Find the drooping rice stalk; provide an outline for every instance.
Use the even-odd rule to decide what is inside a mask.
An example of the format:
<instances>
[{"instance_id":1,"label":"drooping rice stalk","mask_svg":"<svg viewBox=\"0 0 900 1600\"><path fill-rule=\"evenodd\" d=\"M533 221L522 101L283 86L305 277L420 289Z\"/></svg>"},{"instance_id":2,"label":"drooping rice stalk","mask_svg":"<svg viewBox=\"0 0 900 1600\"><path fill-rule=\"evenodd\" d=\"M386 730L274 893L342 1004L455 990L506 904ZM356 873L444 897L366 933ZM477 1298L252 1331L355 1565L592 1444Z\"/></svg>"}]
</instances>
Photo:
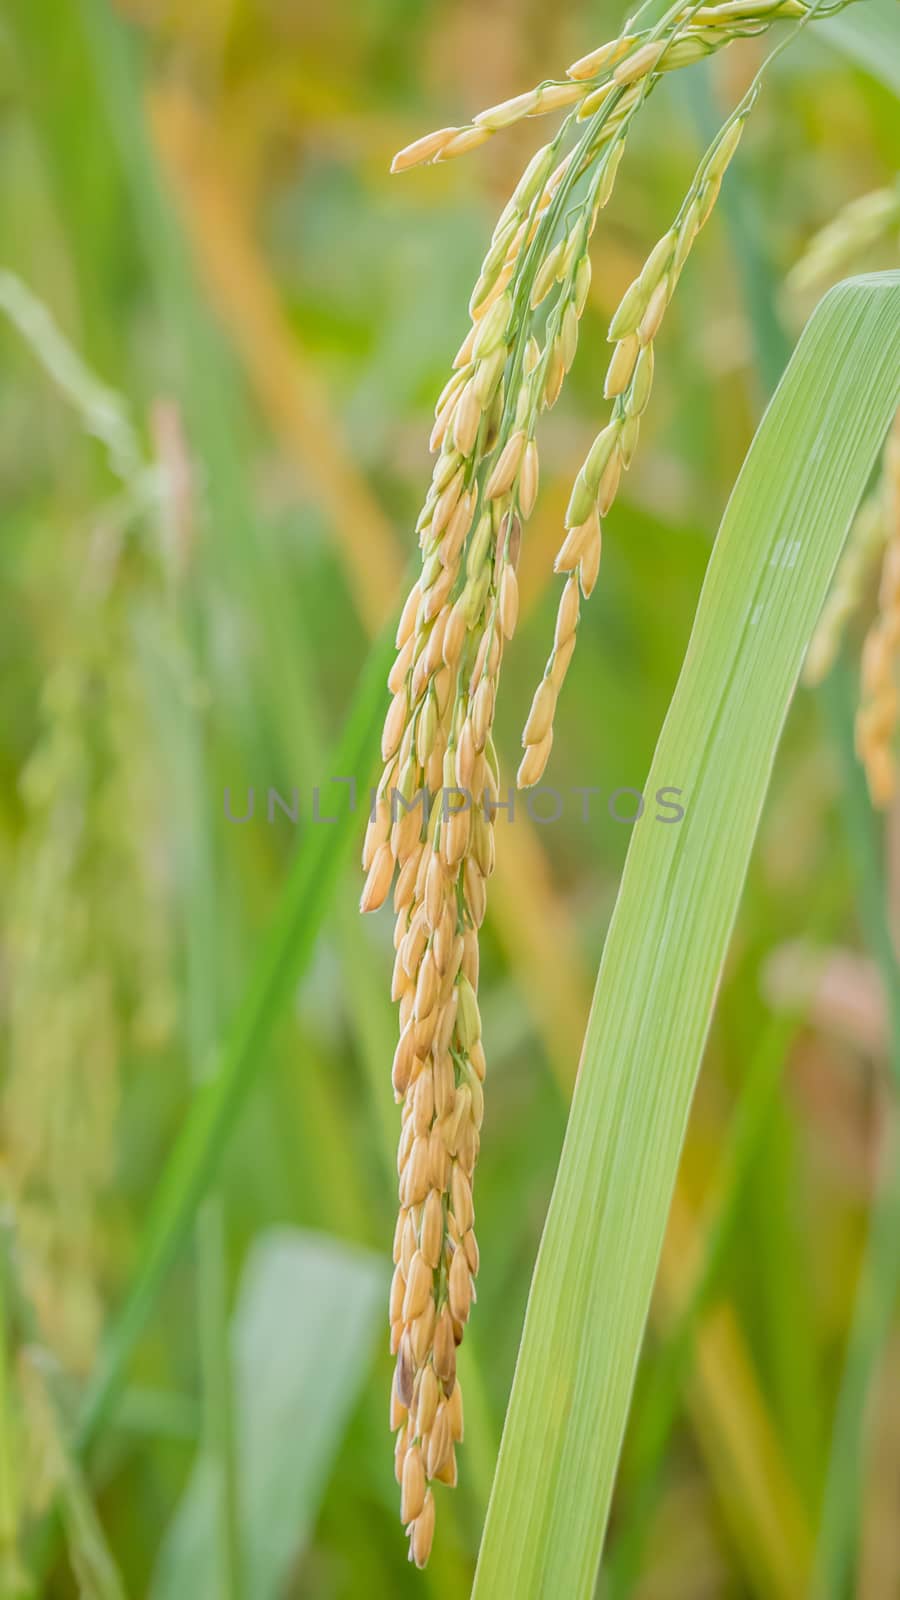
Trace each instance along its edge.
<instances>
[{"instance_id":1,"label":"drooping rice stalk","mask_svg":"<svg viewBox=\"0 0 900 1600\"><path fill-rule=\"evenodd\" d=\"M797 293L815 289L853 269L869 251L892 240L900 245L900 176L894 183L859 197L844 207L832 221L815 235L789 277L789 286Z\"/></svg>"},{"instance_id":2,"label":"drooping rice stalk","mask_svg":"<svg viewBox=\"0 0 900 1600\"><path fill-rule=\"evenodd\" d=\"M469 1315L478 1263L472 1187L483 1109L485 1058L478 1005L478 938L494 856L493 820L499 802L500 773L491 733L503 651L515 631L518 607L517 569L522 533L538 494L537 420L557 399L574 355L590 282L590 241L600 213L610 197L632 124L661 76L785 18L801 21L844 6L805 6L798 0L732 0L717 7L677 4L653 27L624 34L572 65L567 76L482 113L469 125L431 134L399 153L393 170L463 154L523 117L571 107L559 132L533 156L498 222L469 305L472 323L438 403L430 444L438 459L417 528L424 564L401 615L382 750L385 763L365 841L363 911L382 906L396 877L393 996L399 1007L400 1038L393 1064L394 1094L403 1107L398 1163L400 1200L390 1305L391 1347L397 1358L391 1404L402 1520L409 1533L411 1559L423 1566L431 1548L435 1514L431 1483L456 1481L455 1447L463 1435L455 1352ZM550 754L556 703L574 651L581 602L595 586L600 561L601 527L632 458L652 385L655 337L697 234L709 216L758 91L759 76L704 155L675 219L624 296L609 328L613 351L604 389L613 409L575 481L556 567L565 577L551 653L525 727L519 786L537 784Z\"/></svg>"}]
</instances>

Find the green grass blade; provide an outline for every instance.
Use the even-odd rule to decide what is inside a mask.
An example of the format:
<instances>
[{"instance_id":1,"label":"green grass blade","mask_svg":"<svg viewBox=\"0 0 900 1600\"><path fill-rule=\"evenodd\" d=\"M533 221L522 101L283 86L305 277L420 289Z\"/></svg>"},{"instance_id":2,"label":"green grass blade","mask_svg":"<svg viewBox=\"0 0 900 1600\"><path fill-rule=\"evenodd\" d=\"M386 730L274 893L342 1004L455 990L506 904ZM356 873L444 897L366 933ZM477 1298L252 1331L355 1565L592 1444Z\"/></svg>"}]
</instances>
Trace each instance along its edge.
<instances>
[{"instance_id":1,"label":"green grass blade","mask_svg":"<svg viewBox=\"0 0 900 1600\"><path fill-rule=\"evenodd\" d=\"M694 1342L705 1312L712 1306L733 1247L738 1244L745 1192L758 1158L762 1139L770 1123L793 1042L805 1021L802 1010L771 1014L752 1053L706 1207L703 1248L691 1289L658 1353L643 1394L639 1413L631 1418L627 1466L628 1506L604 1565L605 1600L623 1600L634 1591L651 1523L662 1490L664 1454L677 1418L680 1397L694 1358ZM824 882L805 934L813 946L829 944L839 909L840 874L836 872Z\"/></svg>"},{"instance_id":2,"label":"green grass blade","mask_svg":"<svg viewBox=\"0 0 900 1600\"><path fill-rule=\"evenodd\" d=\"M283 1593L292 1563L310 1534L331 1466L371 1360L387 1285L387 1272L381 1258L326 1237L290 1229L274 1229L257 1239L243 1274L233 1321L231 1366L239 1453L239 1482L246 1589L256 1600L275 1600ZM152 1600L218 1600L223 1588L215 1563L215 1506L208 1460L200 1457L164 1543L151 1590Z\"/></svg>"},{"instance_id":3,"label":"green grass blade","mask_svg":"<svg viewBox=\"0 0 900 1600\"><path fill-rule=\"evenodd\" d=\"M878 963L886 993L890 1023L888 1063L892 1082L891 1132L885 1146L878 1188L873 1199L853 1316L836 1407L818 1535L816 1595L822 1600L842 1600L849 1594L859 1539L864 1464L863 1447L867 1400L889 1337L900 1277L900 975L887 918L885 866L874 829L866 783L849 734L836 740L841 760L844 805L860 889L860 913L867 941ZM830 724L851 730L849 674L841 662L823 687L824 708Z\"/></svg>"},{"instance_id":4,"label":"green grass blade","mask_svg":"<svg viewBox=\"0 0 900 1600\"><path fill-rule=\"evenodd\" d=\"M820 698L823 717L831 733L840 764L842 808L845 820L845 832L854 866L858 893L859 916L867 943L881 975L887 1001L889 1025L888 1062L895 1096L900 1095L900 971L889 925L886 893L887 877L879 826L870 801L865 775L854 748L854 721L857 686L844 660L838 661L821 689Z\"/></svg>"},{"instance_id":5,"label":"green grass blade","mask_svg":"<svg viewBox=\"0 0 900 1600\"><path fill-rule=\"evenodd\" d=\"M605 1570L610 1600L622 1600L634 1590L652 1517L660 1495L665 1450L676 1419L682 1388L692 1366L694 1340L703 1315L711 1303L738 1226L746 1185L764 1132L769 1124L789 1046L800 1022L796 1016L789 1014L773 1017L750 1061L747 1078L731 1128L704 1244L704 1254L688 1299L658 1356L629 1447L629 1480L634 1498L627 1524L622 1527L608 1558Z\"/></svg>"},{"instance_id":6,"label":"green grass blade","mask_svg":"<svg viewBox=\"0 0 900 1600\"><path fill-rule=\"evenodd\" d=\"M357 777L359 804L355 814L345 803L333 824L311 825L299 849L276 917L256 963L249 988L224 1044L218 1072L197 1093L157 1189L131 1288L107 1341L83 1403L77 1436L77 1448L86 1448L103 1423L123 1382L129 1357L151 1311L166 1272L179 1251L199 1203L207 1189L248 1090L265 1061L267 1040L291 989L309 959L350 841L361 829L366 803L366 788L374 768L384 695L383 682L393 651L393 638L387 633L373 651L329 773Z\"/></svg>"},{"instance_id":7,"label":"green grass blade","mask_svg":"<svg viewBox=\"0 0 900 1600\"><path fill-rule=\"evenodd\" d=\"M654 756L646 791L671 784L684 789L688 811L677 828L646 820L635 830L598 979L567 1135L537 1262L475 1583L474 1594L589 1596L596 1577L634 1375L684 1131L719 979L779 738L808 643L853 513L900 394L900 274L886 274L841 284L817 309L766 414L728 505L710 564L682 674Z\"/></svg>"},{"instance_id":8,"label":"green grass blade","mask_svg":"<svg viewBox=\"0 0 900 1600\"><path fill-rule=\"evenodd\" d=\"M888 1343L900 1282L900 1119L895 1112L884 1155L882 1191L873 1205L835 1418L817 1554L817 1576L813 1591L818 1600L848 1600L855 1591L853 1572L858 1550L863 1474L863 1425L872 1379Z\"/></svg>"},{"instance_id":9,"label":"green grass blade","mask_svg":"<svg viewBox=\"0 0 900 1600\"><path fill-rule=\"evenodd\" d=\"M19 1491L15 1428L11 1404L11 1375L8 1322L9 1318L7 1283L8 1268L4 1250L0 1250L0 1594L14 1596L25 1594L25 1576L20 1564L19 1549Z\"/></svg>"}]
</instances>

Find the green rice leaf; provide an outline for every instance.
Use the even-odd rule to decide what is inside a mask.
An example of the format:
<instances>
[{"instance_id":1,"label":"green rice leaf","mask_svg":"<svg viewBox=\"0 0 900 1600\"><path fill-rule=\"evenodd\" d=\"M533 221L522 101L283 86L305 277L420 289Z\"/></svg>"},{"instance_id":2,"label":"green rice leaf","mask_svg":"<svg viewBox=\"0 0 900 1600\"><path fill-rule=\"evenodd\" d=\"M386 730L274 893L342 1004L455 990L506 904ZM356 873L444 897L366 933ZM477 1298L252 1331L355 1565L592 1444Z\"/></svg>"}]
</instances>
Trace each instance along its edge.
<instances>
[{"instance_id":1,"label":"green rice leaf","mask_svg":"<svg viewBox=\"0 0 900 1600\"><path fill-rule=\"evenodd\" d=\"M645 792L672 785L683 790L684 819L675 826L655 821L652 806L635 830L597 982L565 1144L537 1261L474 1588L483 1600L498 1594L588 1596L593 1593L636 1366L684 1133L724 960L778 743L799 671L856 505L900 395L900 274L853 279L831 291L812 317L757 433L724 517L706 577L682 673L654 756Z\"/></svg>"}]
</instances>

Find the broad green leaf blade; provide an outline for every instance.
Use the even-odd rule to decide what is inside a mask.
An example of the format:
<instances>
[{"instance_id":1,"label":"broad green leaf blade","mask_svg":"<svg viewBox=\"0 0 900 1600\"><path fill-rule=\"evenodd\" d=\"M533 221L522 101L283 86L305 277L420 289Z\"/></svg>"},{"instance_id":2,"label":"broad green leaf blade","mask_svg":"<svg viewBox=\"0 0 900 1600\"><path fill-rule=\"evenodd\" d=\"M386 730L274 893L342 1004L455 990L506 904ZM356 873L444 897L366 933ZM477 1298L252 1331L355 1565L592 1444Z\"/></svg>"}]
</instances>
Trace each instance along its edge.
<instances>
[{"instance_id":1,"label":"broad green leaf blade","mask_svg":"<svg viewBox=\"0 0 900 1600\"><path fill-rule=\"evenodd\" d=\"M683 789L687 815L677 826L654 821L652 806L635 829L599 973L566 1139L540 1248L475 1581L475 1596L589 1596L595 1581L638 1356L683 1138L723 963L780 735L803 659L853 514L900 393L900 274L850 280L829 294L811 319L754 440L724 517L706 577L682 673L654 756L646 792L670 785Z\"/></svg>"},{"instance_id":2,"label":"broad green leaf blade","mask_svg":"<svg viewBox=\"0 0 900 1600\"><path fill-rule=\"evenodd\" d=\"M256 1600L278 1600L291 1563L309 1535L348 1417L370 1364L376 1330L380 1327L386 1286L384 1266L376 1257L332 1239L281 1228L261 1237L253 1249L242 1279L233 1325L233 1372L238 1464L238 1494L245 1591ZM216 1567L215 1509L207 1463L201 1456L163 1546L152 1591L152 1600L217 1600L223 1589Z\"/></svg>"}]
</instances>

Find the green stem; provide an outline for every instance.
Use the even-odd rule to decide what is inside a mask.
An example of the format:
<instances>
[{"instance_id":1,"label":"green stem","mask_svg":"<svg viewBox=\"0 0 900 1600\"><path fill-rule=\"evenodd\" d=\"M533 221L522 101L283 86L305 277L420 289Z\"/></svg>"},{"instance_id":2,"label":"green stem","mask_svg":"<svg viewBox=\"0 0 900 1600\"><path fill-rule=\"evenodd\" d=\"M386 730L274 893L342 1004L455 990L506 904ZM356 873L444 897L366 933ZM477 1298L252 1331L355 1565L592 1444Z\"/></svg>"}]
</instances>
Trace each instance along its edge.
<instances>
[{"instance_id":1,"label":"green stem","mask_svg":"<svg viewBox=\"0 0 900 1600\"><path fill-rule=\"evenodd\" d=\"M0 1584L3 1597L17 1593L18 1541L17 1492L13 1443L13 1422L10 1405L11 1398L8 1377L9 1345L8 1340L8 1312L6 1282L8 1268L5 1249L0 1255Z\"/></svg>"},{"instance_id":2,"label":"green stem","mask_svg":"<svg viewBox=\"0 0 900 1600\"><path fill-rule=\"evenodd\" d=\"M181 794L177 815L184 819L182 839L177 839L185 950L185 1000L184 1035L195 1088L208 1078L222 1029L221 995L225 992L225 958L217 900L214 818L205 721L190 692L195 682L206 682L208 655L200 572L192 565L182 590L172 573L170 594L175 646L189 677L173 713ZM224 1600L243 1600L239 1493L233 1417L234 1388L230 1360L226 1213L222 1195L213 1191L199 1210L194 1226L197 1264L196 1308L201 1375L202 1447L210 1463L214 1487L219 1589ZM168 529L168 547L174 548L179 529Z\"/></svg>"},{"instance_id":3,"label":"green stem","mask_svg":"<svg viewBox=\"0 0 900 1600\"><path fill-rule=\"evenodd\" d=\"M230 1133L251 1086L265 1064L270 1035L288 997L309 960L343 860L359 825L359 814L344 806L334 824L309 827L297 853L278 910L260 951L247 992L224 1042L218 1071L196 1093L157 1188L148 1219L136 1274L84 1397L76 1437L77 1449L84 1450L96 1437L121 1391L129 1359L154 1305L164 1277L181 1250L194 1215L213 1178ZM355 776L362 796L374 768L383 702L383 682L393 651L393 639L385 633L372 652L330 769L337 774Z\"/></svg>"},{"instance_id":4,"label":"green stem","mask_svg":"<svg viewBox=\"0 0 900 1600\"><path fill-rule=\"evenodd\" d=\"M819 693L821 708L839 761L842 789L842 806L846 836L854 866L859 895L859 913L866 941L879 968L888 1008L889 1030L888 1061L895 1093L900 1097L900 971L894 950L885 895L885 874L882 847L862 768L856 757L854 745L855 684L845 663L839 659Z\"/></svg>"},{"instance_id":5,"label":"green stem","mask_svg":"<svg viewBox=\"0 0 900 1600\"><path fill-rule=\"evenodd\" d=\"M216 1191L200 1206L195 1225L198 1262L197 1301L203 1387L203 1445L214 1468L216 1488L216 1525L219 1555L218 1566L223 1600L239 1600L243 1592L243 1562L240 1531L240 1511L234 1425L233 1386L229 1339L225 1209L222 1194Z\"/></svg>"},{"instance_id":6,"label":"green stem","mask_svg":"<svg viewBox=\"0 0 900 1600\"><path fill-rule=\"evenodd\" d=\"M893 1093L881 1178L873 1201L833 1425L830 1456L820 1519L814 1594L817 1600L847 1600L859 1546L866 1410L883 1355L900 1286L900 971L894 952L884 895L884 870L864 777L854 752L852 734L852 683L844 665L838 662L822 692L823 707L841 760L844 808L860 889L860 914L868 942L881 971L889 1014L889 1061Z\"/></svg>"},{"instance_id":7,"label":"green stem","mask_svg":"<svg viewBox=\"0 0 900 1600\"><path fill-rule=\"evenodd\" d=\"M832 1449L823 1502L817 1558L816 1580L812 1592L817 1600L849 1600L858 1545L861 1492L864 1470L864 1419L873 1384L890 1333L900 1285L900 1119L894 1114L885 1153L883 1181L872 1211L833 1426Z\"/></svg>"}]
</instances>

